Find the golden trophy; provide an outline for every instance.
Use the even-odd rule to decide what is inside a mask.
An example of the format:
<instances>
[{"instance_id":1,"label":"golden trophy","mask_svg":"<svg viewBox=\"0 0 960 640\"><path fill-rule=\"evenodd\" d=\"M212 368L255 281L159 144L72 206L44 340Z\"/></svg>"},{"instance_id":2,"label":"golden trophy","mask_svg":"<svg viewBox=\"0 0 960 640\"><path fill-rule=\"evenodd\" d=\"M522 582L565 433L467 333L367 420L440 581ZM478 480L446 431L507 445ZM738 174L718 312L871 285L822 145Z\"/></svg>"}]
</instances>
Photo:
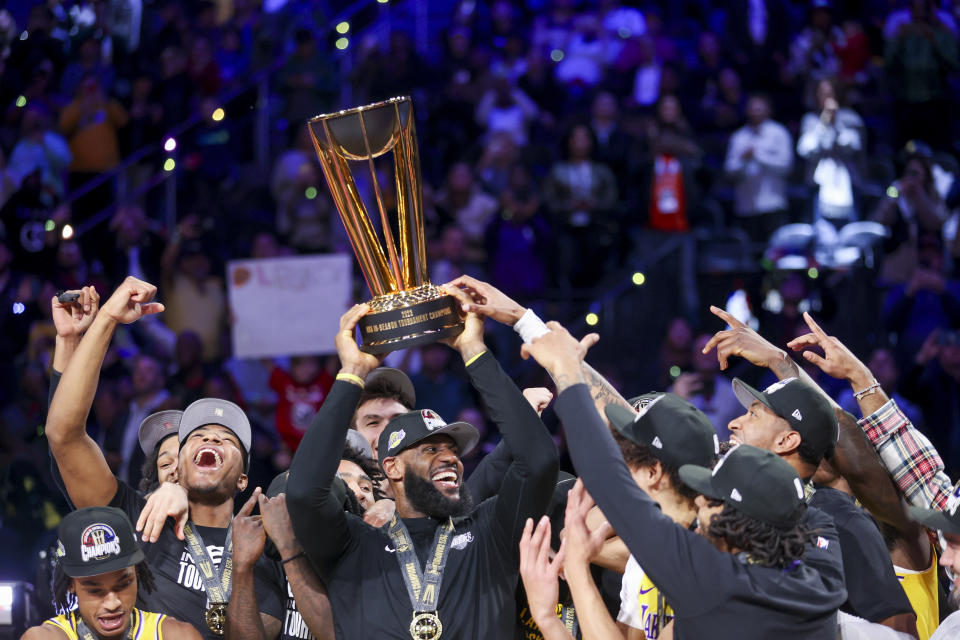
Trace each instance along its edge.
<instances>
[{"instance_id":1,"label":"golden trophy","mask_svg":"<svg viewBox=\"0 0 960 640\"><path fill-rule=\"evenodd\" d=\"M379 354L431 342L460 333L464 327L455 299L430 282L427 266L419 159L411 99L406 96L311 118L308 125L329 189L373 298L369 303L372 309L359 323L362 341L361 349L369 353ZM393 151L398 241L395 240L374 160ZM369 171L384 241L382 247L350 169L350 162L364 163Z\"/></svg>"}]
</instances>

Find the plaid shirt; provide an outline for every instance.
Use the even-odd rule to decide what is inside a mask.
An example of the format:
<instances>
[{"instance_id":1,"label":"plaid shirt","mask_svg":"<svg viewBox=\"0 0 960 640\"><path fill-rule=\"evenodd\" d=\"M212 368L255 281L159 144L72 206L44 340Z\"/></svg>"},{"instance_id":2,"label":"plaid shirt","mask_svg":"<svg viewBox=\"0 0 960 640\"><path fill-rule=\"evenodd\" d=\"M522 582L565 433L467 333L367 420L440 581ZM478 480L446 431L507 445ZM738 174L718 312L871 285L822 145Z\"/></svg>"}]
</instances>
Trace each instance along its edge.
<instances>
[{"instance_id":1,"label":"plaid shirt","mask_svg":"<svg viewBox=\"0 0 960 640\"><path fill-rule=\"evenodd\" d=\"M944 470L944 463L929 439L916 428L899 408L892 398L885 405L869 416L863 418L858 422L886 468L909 503L914 506L937 509L942 511L947 510L960 498L960 482L955 488Z\"/></svg>"}]
</instances>

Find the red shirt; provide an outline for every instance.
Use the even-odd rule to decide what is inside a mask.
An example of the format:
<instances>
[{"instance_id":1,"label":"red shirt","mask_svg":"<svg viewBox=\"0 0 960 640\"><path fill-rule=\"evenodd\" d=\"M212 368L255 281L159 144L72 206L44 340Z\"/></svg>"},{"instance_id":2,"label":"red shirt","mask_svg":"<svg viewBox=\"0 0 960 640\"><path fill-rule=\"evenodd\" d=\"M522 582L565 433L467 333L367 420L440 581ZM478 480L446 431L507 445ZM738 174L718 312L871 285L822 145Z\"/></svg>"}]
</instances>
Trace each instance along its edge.
<instances>
[{"instance_id":1,"label":"red shirt","mask_svg":"<svg viewBox=\"0 0 960 640\"><path fill-rule=\"evenodd\" d=\"M334 380L327 371L322 371L307 384L300 384L294 381L288 372L276 366L271 373L269 385L278 395L275 421L277 431L292 452L296 450L311 421L332 387Z\"/></svg>"}]
</instances>

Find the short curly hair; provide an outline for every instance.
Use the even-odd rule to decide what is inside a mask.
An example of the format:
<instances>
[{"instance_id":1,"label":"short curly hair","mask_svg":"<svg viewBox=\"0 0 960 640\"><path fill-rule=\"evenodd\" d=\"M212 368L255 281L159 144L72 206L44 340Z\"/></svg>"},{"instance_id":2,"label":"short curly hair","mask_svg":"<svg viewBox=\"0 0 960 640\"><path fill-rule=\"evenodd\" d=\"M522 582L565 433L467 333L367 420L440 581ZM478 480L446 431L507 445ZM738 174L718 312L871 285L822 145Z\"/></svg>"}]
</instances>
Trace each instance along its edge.
<instances>
[{"instance_id":1,"label":"short curly hair","mask_svg":"<svg viewBox=\"0 0 960 640\"><path fill-rule=\"evenodd\" d=\"M813 539L813 535L802 521L790 529L782 529L746 514L727 503L713 499L708 499L709 504L716 506L723 503L723 510L712 518L705 532L711 537L724 540L729 547L738 549L748 555L752 562L766 567L787 568L802 557L806 546Z\"/></svg>"},{"instance_id":2,"label":"short curly hair","mask_svg":"<svg viewBox=\"0 0 960 640\"><path fill-rule=\"evenodd\" d=\"M656 457L647 445L636 443L614 430L613 436L621 451L625 462L630 469L637 469L650 468L659 463L664 473L669 479L674 491L680 496L692 502L699 494L680 480L677 467Z\"/></svg>"}]
</instances>

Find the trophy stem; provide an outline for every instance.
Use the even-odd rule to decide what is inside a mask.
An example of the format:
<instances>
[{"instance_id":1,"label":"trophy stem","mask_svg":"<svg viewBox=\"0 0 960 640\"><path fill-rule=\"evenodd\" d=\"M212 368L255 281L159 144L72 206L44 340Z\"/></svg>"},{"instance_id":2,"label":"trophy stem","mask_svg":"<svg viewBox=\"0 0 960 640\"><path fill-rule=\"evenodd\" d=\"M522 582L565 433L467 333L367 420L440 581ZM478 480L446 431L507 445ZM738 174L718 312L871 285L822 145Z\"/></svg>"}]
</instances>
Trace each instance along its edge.
<instances>
[{"instance_id":1,"label":"trophy stem","mask_svg":"<svg viewBox=\"0 0 960 640\"><path fill-rule=\"evenodd\" d=\"M406 284L400 270L400 263L386 211L383 204L381 192L373 160L373 155L371 151L363 114L362 110L358 115L363 139L367 155L367 159L375 194L375 198L380 215L384 239L386 244L392 270L397 283L401 289L405 288Z\"/></svg>"}]
</instances>

